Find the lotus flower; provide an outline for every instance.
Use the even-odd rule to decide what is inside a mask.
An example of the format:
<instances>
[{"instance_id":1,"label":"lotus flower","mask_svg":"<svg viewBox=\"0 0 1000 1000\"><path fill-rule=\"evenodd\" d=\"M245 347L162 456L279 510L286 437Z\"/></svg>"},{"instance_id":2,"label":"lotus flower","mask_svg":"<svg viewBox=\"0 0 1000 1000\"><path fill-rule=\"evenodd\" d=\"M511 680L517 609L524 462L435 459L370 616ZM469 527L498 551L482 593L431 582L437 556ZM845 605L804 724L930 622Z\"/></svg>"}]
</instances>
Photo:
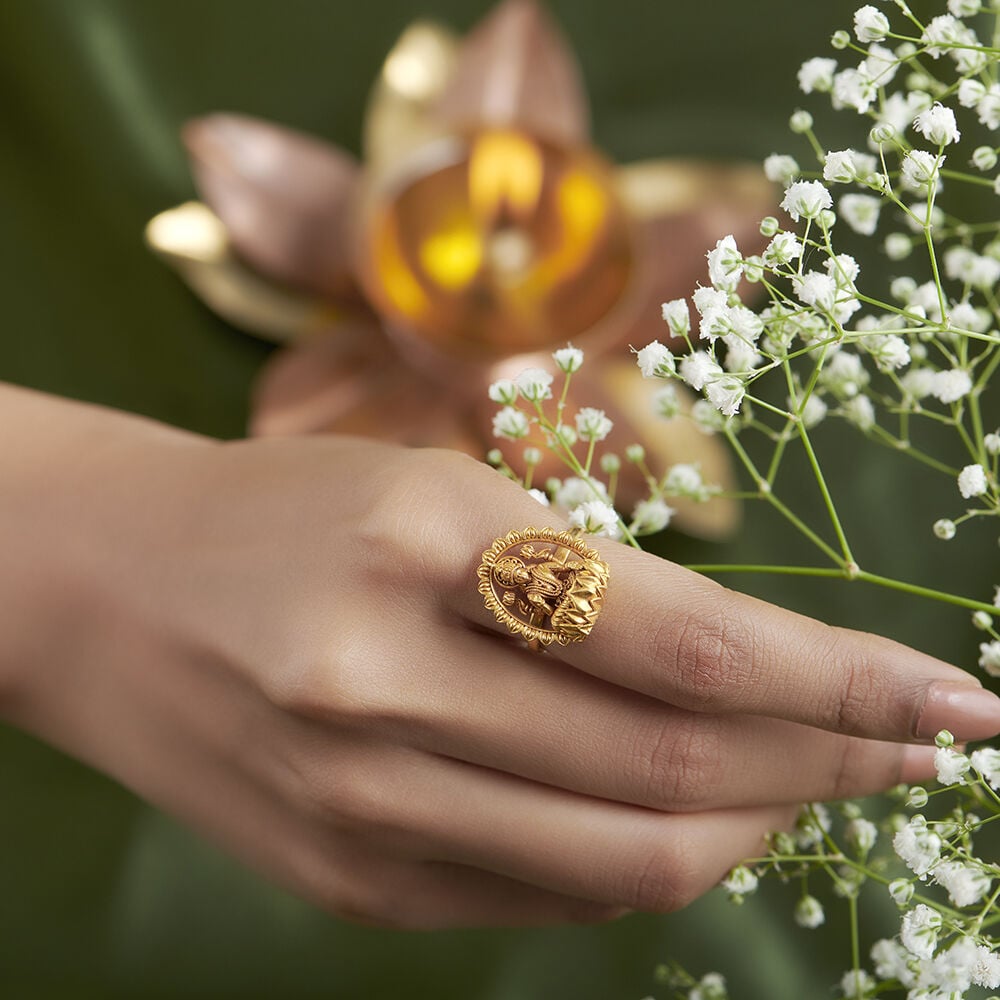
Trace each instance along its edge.
<instances>
[{"instance_id":1,"label":"lotus flower","mask_svg":"<svg viewBox=\"0 0 1000 1000\"><path fill-rule=\"evenodd\" d=\"M481 457L494 443L486 385L531 365L548 364L551 351L570 342L586 351L588 362L574 381L574 396L587 405L603 407L615 421L618 446L642 439L657 464L700 461L706 480L729 480L724 450L681 419L665 425L650 405L654 387L642 380L627 349L667 335L658 304L686 293L704 274L704 253L719 231L734 233L741 247L758 244L757 220L773 205L772 191L757 168L660 159L615 168L589 142L588 105L576 62L565 40L534 0L505 0L462 41L428 22L411 25L390 53L370 97L364 136L364 164L324 142L270 123L234 114L212 114L188 123L183 135L202 199L158 215L148 226L147 240L209 305L237 326L285 344L262 369L253 402L251 432L259 435L322 432L353 433L415 445L451 446ZM696 534L715 536L730 530L737 516L732 504L679 505L677 523ZM621 488L639 497L643 484L624 480Z\"/></svg>"}]
</instances>

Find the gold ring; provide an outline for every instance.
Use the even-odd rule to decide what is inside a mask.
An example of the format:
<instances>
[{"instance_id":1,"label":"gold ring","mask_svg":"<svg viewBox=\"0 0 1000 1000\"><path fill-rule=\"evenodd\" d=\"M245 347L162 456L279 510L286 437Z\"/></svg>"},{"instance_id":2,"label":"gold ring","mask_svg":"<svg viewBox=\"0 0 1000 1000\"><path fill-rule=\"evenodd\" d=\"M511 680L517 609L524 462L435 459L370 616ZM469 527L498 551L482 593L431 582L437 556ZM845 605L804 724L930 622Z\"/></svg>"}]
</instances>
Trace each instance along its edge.
<instances>
[{"instance_id":1,"label":"gold ring","mask_svg":"<svg viewBox=\"0 0 1000 1000\"><path fill-rule=\"evenodd\" d=\"M478 590L483 596L486 608L512 632L523 637L533 646L582 641L591 632L602 606L609 573L608 565L576 535L570 532L528 527L496 539L484 553L478 571Z\"/></svg>"}]
</instances>

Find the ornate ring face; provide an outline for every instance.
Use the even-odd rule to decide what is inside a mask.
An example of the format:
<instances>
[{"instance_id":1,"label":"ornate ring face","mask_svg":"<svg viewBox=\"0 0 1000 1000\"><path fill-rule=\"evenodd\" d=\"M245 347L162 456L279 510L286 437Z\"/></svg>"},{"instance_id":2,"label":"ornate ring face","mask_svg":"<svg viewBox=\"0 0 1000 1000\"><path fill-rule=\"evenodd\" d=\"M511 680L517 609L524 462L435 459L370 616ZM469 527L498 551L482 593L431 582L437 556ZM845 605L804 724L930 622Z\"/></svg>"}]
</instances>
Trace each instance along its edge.
<instances>
[{"instance_id":1,"label":"ornate ring face","mask_svg":"<svg viewBox=\"0 0 1000 1000\"><path fill-rule=\"evenodd\" d=\"M610 568L577 536L567 531L557 532L550 528L538 529L529 527L497 539L484 553L478 571L479 589L487 607L501 624L528 641L548 645L554 642L564 645L583 640L591 631L602 606Z\"/></svg>"}]
</instances>

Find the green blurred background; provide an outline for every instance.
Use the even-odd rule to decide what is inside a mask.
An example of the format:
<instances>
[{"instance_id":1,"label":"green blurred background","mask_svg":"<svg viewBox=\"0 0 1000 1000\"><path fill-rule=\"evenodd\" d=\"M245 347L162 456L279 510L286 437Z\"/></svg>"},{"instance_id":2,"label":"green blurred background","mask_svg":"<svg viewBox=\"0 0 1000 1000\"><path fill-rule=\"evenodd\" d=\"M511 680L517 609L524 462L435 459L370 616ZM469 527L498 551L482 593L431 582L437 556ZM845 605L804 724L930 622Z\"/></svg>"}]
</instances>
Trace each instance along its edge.
<instances>
[{"instance_id":1,"label":"green blurred background","mask_svg":"<svg viewBox=\"0 0 1000 1000\"><path fill-rule=\"evenodd\" d=\"M357 152L364 99L388 48L412 18L428 15L464 31L489 8L483 0L372 0L360 5L331 0L0 0L0 184L2 379L142 413L208 434L231 438L243 433L249 386L269 349L209 314L141 244L147 218L194 195L176 132L184 119L213 110L239 110L306 130ZM844 948L830 956L790 922L794 891L737 912L713 896L677 917L629 919L605 928L406 935L347 927L274 890L106 780L14 731L0 730L0 996L13 998L166 997L304 997L496 1000L635 998L651 993L653 966L672 954L698 972L719 969L733 980L735 997L823 997L847 960ZM794 75L803 58L827 53L831 30L848 26L855 2L783 0L684 4L671 0L554 0L550 7L578 50L592 100L595 141L619 161L666 154L759 159L775 150L807 155L786 132L787 113L800 102ZM847 511L847 525L865 568L984 598L995 581L996 539L988 532L936 546L928 531L933 518L956 509L954 489L841 429L823 426L816 440ZM892 635L964 665L974 666L976 638L963 613L850 586L773 578L730 578L726 582L823 618ZM670 554L688 561L808 562L812 555L762 511L750 510L740 540L724 548L675 540ZM820 114L821 102L812 100L827 149L859 142L856 119ZM799 506L816 512L815 499L804 493Z\"/></svg>"}]
</instances>

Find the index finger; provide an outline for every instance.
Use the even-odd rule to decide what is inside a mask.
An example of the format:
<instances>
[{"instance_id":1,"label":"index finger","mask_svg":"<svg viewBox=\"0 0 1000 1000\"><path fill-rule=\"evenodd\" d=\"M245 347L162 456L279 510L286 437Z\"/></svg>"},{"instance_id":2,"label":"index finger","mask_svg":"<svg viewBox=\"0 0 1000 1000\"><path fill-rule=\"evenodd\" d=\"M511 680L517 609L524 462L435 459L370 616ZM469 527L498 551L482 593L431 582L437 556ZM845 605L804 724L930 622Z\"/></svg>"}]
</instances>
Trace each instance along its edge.
<instances>
[{"instance_id":1,"label":"index finger","mask_svg":"<svg viewBox=\"0 0 1000 1000\"><path fill-rule=\"evenodd\" d=\"M551 655L595 676L692 711L765 715L852 735L887 740L932 739L939 730L948 729L960 740L980 739L1000 733L1000 700L962 670L885 638L828 625L737 592L658 557L610 541L589 538L611 570L603 607L590 635L582 642L550 647ZM475 567L468 578L469 599L460 599L461 611L468 620L498 631L504 631L475 593Z\"/></svg>"}]
</instances>

